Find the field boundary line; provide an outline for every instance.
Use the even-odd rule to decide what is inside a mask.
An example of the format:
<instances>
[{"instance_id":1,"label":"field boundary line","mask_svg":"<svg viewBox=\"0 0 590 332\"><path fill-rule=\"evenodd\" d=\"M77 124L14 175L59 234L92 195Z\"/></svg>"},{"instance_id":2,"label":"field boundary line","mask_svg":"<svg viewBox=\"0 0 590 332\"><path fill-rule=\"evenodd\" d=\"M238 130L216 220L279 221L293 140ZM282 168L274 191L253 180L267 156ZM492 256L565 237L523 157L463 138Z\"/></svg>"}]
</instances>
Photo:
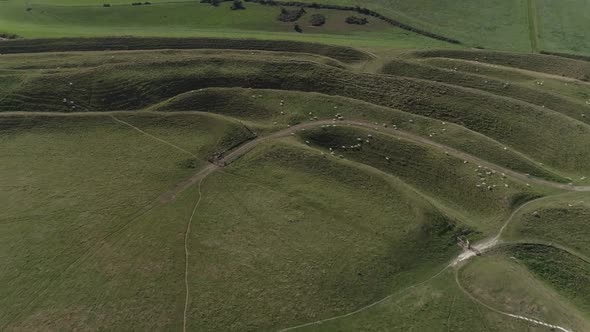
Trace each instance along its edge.
<instances>
[{"instance_id":1,"label":"field boundary line","mask_svg":"<svg viewBox=\"0 0 590 332\"><path fill-rule=\"evenodd\" d=\"M172 143L148 133L141 129L129 123L119 119L113 115L110 115L111 118L117 122L121 123L143 134L144 135L149 137L162 143L170 146L182 152L190 155L193 157L197 158L197 156L193 153L178 146Z\"/></svg>"}]
</instances>

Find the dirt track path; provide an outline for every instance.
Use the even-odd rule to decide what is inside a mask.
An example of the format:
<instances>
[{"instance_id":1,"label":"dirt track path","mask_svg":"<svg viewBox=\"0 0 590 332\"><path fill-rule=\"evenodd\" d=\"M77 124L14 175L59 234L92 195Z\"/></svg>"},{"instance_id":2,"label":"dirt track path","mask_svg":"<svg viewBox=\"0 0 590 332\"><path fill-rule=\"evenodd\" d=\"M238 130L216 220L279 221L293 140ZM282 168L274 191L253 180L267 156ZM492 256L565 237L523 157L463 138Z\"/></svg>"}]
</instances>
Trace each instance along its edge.
<instances>
[{"instance_id":1,"label":"dirt track path","mask_svg":"<svg viewBox=\"0 0 590 332\"><path fill-rule=\"evenodd\" d=\"M189 297L190 299L189 290L189 284L188 280L189 268L189 257L190 255L188 242L190 234L192 222L194 218L196 212L199 206L203 196L201 191L201 187L206 175L200 179L198 186L198 198L196 202L189 220L187 226L184 238L185 262L185 280L184 278L185 286L185 300L183 318L183 332L186 332L187 319L187 315L189 304Z\"/></svg>"},{"instance_id":2,"label":"dirt track path","mask_svg":"<svg viewBox=\"0 0 590 332\"><path fill-rule=\"evenodd\" d=\"M421 136L401 130L397 130L389 128L384 128L369 122L352 120L339 121L335 123L331 120L320 120L322 121L307 122L278 131L269 135L258 138L241 145L224 156L219 161L220 164L229 164L236 160L240 157L260 144L272 140L291 135L301 130L330 125L355 127L375 130L382 133L416 143L426 145L440 149L453 156L479 165L485 166L498 172L504 173L508 176L515 178L527 183L533 183L544 186L569 191L586 191L590 192L590 186L571 186L566 184L558 183L534 177L530 177L525 174L506 168L484 160L469 154L433 141ZM203 177L221 166L209 164L191 177L181 182L160 197L161 202L169 202L174 200L177 195L196 183Z\"/></svg>"}]
</instances>

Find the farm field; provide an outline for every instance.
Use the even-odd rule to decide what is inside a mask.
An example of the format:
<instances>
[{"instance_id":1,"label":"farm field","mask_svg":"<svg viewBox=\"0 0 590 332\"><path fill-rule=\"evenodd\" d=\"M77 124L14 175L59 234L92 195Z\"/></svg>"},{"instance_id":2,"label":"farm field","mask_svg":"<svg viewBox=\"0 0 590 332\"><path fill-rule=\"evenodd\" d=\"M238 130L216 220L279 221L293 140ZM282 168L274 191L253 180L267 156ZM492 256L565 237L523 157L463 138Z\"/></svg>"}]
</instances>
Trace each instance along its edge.
<instances>
[{"instance_id":1,"label":"farm field","mask_svg":"<svg viewBox=\"0 0 590 332\"><path fill-rule=\"evenodd\" d=\"M222 1L218 6L187 0L182 1L156 0L135 7L127 0L100 1L88 0L42 0L31 3L18 0L0 1L0 33L14 34L28 38L51 37L144 36L210 37L300 40L383 49L453 47L453 45L399 28L371 16L358 15L369 19L368 25L349 25L344 20L355 12L343 10L309 8L306 14L296 21L303 29L302 33L295 33L292 22L280 22L275 19L280 13L279 4L270 6L252 2L245 2L245 10L230 10L231 1ZM382 0L359 1L355 0L327 0L318 4L353 8L357 6L371 10L410 27L460 41L465 46L525 52L549 51L582 54L590 54L590 45L584 37L589 33L585 15L588 4L583 1L570 0L565 4L560 1L545 0L491 1L465 1L401 0L394 3ZM310 25L310 18L315 14L325 15L326 23L321 26Z\"/></svg>"},{"instance_id":2,"label":"farm field","mask_svg":"<svg viewBox=\"0 0 590 332\"><path fill-rule=\"evenodd\" d=\"M305 33L299 34L293 31L293 22L280 22L276 18L280 12L279 7L264 6L256 4L246 4L247 9L242 11L231 11L229 1L216 7L196 1L155 2L147 6L131 6L127 0L124 5L112 2L112 7L106 8L102 7L103 2L68 3L48 1L38 3L29 7L18 1L0 2L0 32L10 33L29 38L60 37L142 36L191 37L253 38L264 39L284 39L310 41L344 45L379 46L396 44L398 48L427 47L448 47L446 43L424 37L389 25L377 19L371 19L370 24L363 26L353 26L343 23L348 15L345 11L311 9L300 21ZM310 26L309 17L317 12L326 16L326 24L319 27Z\"/></svg>"},{"instance_id":3,"label":"farm field","mask_svg":"<svg viewBox=\"0 0 590 332\"><path fill-rule=\"evenodd\" d=\"M35 2L0 1L0 274L0 331L437 331L578 332L590 330L590 66L590 51L584 41L583 4L573 0L566 5L544 0L500 1L384 1L328 0L321 4L244 1L155 1L40 0Z\"/></svg>"}]
</instances>

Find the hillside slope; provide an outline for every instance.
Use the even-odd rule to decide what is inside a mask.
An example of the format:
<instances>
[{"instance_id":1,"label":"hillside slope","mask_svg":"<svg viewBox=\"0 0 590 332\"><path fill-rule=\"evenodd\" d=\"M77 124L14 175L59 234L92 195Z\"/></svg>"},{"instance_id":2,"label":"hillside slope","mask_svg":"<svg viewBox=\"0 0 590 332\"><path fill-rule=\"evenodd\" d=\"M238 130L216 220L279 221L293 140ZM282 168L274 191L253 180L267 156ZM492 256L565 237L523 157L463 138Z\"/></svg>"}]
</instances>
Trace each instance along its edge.
<instances>
[{"instance_id":1,"label":"hillside slope","mask_svg":"<svg viewBox=\"0 0 590 332\"><path fill-rule=\"evenodd\" d=\"M248 331L252 330L375 331L391 330L458 331L586 331L590 325L587 245L590 192L590 128L585 76L589 69L584 59L502 52L430 50L378 53L346 47L267 40L101 38L0 42L0 48L15 53L0 55L0 202L0 330L119 330Z\"/></svg>"}]
</instances>

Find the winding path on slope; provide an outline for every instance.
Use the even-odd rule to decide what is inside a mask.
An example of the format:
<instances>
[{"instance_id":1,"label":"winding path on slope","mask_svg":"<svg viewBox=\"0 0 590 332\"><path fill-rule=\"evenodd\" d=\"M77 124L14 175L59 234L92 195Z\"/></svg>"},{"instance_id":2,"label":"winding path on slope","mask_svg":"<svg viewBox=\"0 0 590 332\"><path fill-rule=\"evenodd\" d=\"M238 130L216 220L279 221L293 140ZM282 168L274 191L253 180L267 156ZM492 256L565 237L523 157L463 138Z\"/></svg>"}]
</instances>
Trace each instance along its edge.
<instances>
[{"instance_id":1,"label":"winding path on slope","mask_svg":"<svg viewBox=\"0 0 590 332\"><path fill-rule=\"evenodd\" d=\"M319 121L307 122L290 127L250 141L239 146L218 160L220 164L229 164L236 160L240 157L260 144L275 139L291 135L301 130L329 125L354 127L370 129L409 141L426 145L443 150L450 155L481 165L528 183L533 183L544 186L569 191L579 191L590 192L590 186L571 186L566 184L558 183L530 176L495 164L437 142L433 141L421 136L401 130L388 128L384 128L369 122L356 120L347 120L334 122L333 120L321 120ZM200 181L200 179L216 169L223 166L209 163L206 167L200 170L191 177L177 184L174 188L160 196L160 201L166 203L174 200L177 195Z\"/></svg>"}]
</instances>

